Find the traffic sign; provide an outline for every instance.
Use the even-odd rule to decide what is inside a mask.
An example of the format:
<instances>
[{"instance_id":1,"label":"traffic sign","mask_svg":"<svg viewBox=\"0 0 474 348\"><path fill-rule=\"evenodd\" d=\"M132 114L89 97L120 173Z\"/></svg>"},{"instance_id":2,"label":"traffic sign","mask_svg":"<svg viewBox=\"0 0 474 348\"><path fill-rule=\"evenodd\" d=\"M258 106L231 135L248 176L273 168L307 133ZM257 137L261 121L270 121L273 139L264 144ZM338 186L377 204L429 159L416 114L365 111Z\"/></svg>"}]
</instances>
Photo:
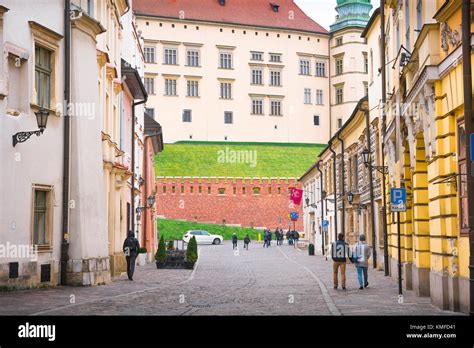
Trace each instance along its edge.
<instances>
[{"instance_id":1,"label":"traffic sign","mask_svg":"<svg viewBox=\"0 0 474 348\"><path fill-rule=\"evenodd\" d=\"M322 225L321 223L322 227L328 227L329 225L329 220L322 220Z\"/></svg>"},{"instance_id":2,"label":"traffic sign","mask_svg":"<svg viewBox=\"0 0 474 348\"><path fill-rule=\"evenodd\" d=\"M474 133L471 133L470 136L470 157L472 162L474 162Z\"/></svg>"},{"instance_id":3,"label":"traffic sign","mask_svg":"<svg viewBox=\"0 0 474 348\"><path fill-rule=\"evenodd\" d=\"M299 216L299 213L297 212L290 212L290 218L293 222L294 221L298 220Z\"/></svg>"},{"instance_id":4,"label":"traffic sign","mask_svg":"<svg viewBox=\"0 0 474 348\"><path fill-rule=\"evenodd\" d=\"M390 208L392 212L406 212L406 189L404 188L391 188L390 191Z\"/></svg>"}]
</instances>

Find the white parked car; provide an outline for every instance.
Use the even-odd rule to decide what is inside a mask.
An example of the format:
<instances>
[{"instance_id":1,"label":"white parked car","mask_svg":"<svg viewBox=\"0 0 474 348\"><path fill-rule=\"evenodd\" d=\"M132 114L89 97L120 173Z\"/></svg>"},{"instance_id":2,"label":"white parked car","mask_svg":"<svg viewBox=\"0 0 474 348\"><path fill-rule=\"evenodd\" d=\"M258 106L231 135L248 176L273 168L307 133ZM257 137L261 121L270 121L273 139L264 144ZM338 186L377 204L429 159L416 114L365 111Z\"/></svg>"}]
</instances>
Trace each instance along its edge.
<instances>
[{"instance_id":1,"label":"white parked car","mask_svg":"<svg viewBox=\"0 0 474 348\"><path fill-rule=\"evenodd\" d=\"M196 239L197 244L213 244L218 245L222 243L223 241L223 237L219 235L210 234L208 231L200 230L188 230L183 237L183 241L187 243L189 243L190 239L195 235Z\"/></svg>"}]
</instances>

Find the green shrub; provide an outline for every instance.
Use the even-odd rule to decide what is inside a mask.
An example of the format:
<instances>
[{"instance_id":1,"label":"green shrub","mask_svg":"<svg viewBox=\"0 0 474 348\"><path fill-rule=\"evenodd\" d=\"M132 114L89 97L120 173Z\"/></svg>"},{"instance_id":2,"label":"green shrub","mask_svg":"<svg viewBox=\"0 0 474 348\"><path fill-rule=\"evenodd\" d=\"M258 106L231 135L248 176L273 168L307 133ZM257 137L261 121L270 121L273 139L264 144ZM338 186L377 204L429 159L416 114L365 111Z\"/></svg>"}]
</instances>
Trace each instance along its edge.
<instances>
[{"instance_id":1,"label":"green shrub","mask_svg":"<svg viewBox=\"0 0 474 348\"><path fill-rule=\"evenodd\" d=\"M189 262L194 263L197 261L198 257L197 248L197 244L195 236L193 236L189 242L186 253L186 261Z\"/></svg>"},{"instance_id":2,"label":"green shrub","mask_svg":"<svg viewBox=\"0 0 474 348\"><path fill-rule=\"evenodd\" d=\"M310 256L315 255L315 253L314 244L310 243L308 247L308 250Z\"/></svg>"},{"instance_id":3,"label":"green shrub","mask_svg":"<svg viewBox=\"0 0 474 348\"><path fill-rule=\"evenodd\" d=\"M141 247L138 249L138 253L141 254L147 253L147 248L145 247Z\"/></svg>"},{"instance_id":4,"label":"green shrub","mask_svg":"<svg viewBox=\"0 0 474 348\"><path fill-rule=\"evenodd\" d=\"M166 248L164 239L162 234L159 242L158 249L155 255L155 260L160 263L164 263L166 260Z\"/></svg>"}]
</instances>

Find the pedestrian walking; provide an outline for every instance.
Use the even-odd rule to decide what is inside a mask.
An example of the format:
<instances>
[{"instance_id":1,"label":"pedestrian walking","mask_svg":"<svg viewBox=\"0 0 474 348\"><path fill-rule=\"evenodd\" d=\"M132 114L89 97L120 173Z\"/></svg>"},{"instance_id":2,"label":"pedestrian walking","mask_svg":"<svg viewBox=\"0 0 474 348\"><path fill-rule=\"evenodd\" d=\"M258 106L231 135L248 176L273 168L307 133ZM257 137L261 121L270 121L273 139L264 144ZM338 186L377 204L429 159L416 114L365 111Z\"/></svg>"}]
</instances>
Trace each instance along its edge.
<instances>
[{"instance_id":1,"label":"pedestrian walking","mask_svg":"<svg viewBox=\"0 0 474 348\"><path fill-rule=\"evenodd\" d=\"M338 270L341 269L341 277L342 289L346 291L346 277L345 273L346 269L346 262L349 255L349 249L348 245L344 240L344 234L339 232L338 236L338 240L332 243L331 249L331 253L333 261L333 273L334 289L338 289Z\"/></svg>"},{"instance_id":2,"label":"pedestrian walking","mask_svg":"<svg viewBox=\"0 0 474 348\"><path fill-rule=\"evenodd\" d=\"M293 232L293 236L295 248L298 246L299 236L299 235L298 231L294 230Z\"/></svg>"},{"instance_id":3,"label":"pedestrian walking","mask_svg":"<svg viewBox=\"0 0 474 348\"><path fill-rule=\"evenodd\" d=\"M291 229L289 229L286 234L286 238L287 238L289 246L290 245L292 245L292 234L290 230Z\"/></svg>"},{"instance_id":4,"label":"pedestrian walking","mask_svg":"<svg viewBox=\"0 0 474 348\"><path fill-rule=\"evenodd\" d=\"M237 249L238 245L237 247L238 238L236 234L237 233L233 233L232 238L233 250Z\"/></svg>"},{"instance_id":5,"label":"pedestrian walking","mask_svg":"<svg viewBox=\"0 0 474 348\"><path fill-rule=\"evenodd\" d=\"M360 235L359 239L360 241L356 244L355 249L355 253L356 261L355 265L357 270L358 280L360 285L359 289L361 290L369 286L368 279L368 260L371 256L371 250L367 244L365 235Z\"/></svg>"},{"instance_id":6,"label":"pedestrian walking","mask_svg":"<svg viewBox=\"0 0 474 348\"><path fill-rule=\"evenodd\" d=\"M271 246L272 234L272 233L269 229L268 231L268 242L267 247L270 247Z\"/></svg>"},{"instance_id":7,"label":"pedestrian walking","mask_svg":"<svg viewBox=\"0 0 474 348\"><path fill-rule=\"evenodd\" d=\"M264 248L267 247L268 241L268 231L265 227L264 234L264 242L263 246Z\"/></svg>"},{"instance_id":8,"label":"pedestrian walking","mask_svg":"<svg viewBox=\"0 0 474 348\"><path fill-rule=\"evenodd\" d=\"M279 244L280 237L278 228L276 228L275 231L275 239L277 243L277 247Z\"/></svg>"},{"instance_id":9,"label":"pedestrian walking","mask_svg":"<svg viewBox=\"0 0 474 348\"><path fill-rule=\"evenodd\" d=\"M250 239L248 234L246 234L246 236L244 238L244 247L247 251L248 250L249 242L250 244Z\"/></svg>"},{"instance_id":10,"label":"pedestrian walking","mask_svg":"<svg viewBox=\"0 0 474 348\"><path fill-rule=\"evenodd\" d=\"M128 237L125 240L123 244L123 251L126 255L127 269L127 273L129 281L133 281L133 277L135 266L136 260L140 246L139 241L135 237L133 231L129 231Z\"/></svg>"}]
</instances>

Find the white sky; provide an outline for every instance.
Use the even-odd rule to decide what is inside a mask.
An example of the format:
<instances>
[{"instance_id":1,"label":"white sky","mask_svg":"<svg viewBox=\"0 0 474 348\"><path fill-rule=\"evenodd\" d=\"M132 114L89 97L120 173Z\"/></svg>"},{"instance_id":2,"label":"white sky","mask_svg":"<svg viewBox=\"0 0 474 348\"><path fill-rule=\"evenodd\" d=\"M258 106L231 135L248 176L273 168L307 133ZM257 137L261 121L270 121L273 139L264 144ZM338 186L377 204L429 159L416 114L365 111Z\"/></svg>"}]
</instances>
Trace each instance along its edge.
<instances>
[{"instance_id":1,"label":"white sky","mask_svg":"<svg viewBox=\"0 0 474 348\"><path fill-rule=\"evenodd\" d=\"M329 31L329 26L335 22L335 16L338 14L335 10L336 4L336 0L295 0L295 3L309 16L315 21Z\"/></svg>"}]
</instances>

